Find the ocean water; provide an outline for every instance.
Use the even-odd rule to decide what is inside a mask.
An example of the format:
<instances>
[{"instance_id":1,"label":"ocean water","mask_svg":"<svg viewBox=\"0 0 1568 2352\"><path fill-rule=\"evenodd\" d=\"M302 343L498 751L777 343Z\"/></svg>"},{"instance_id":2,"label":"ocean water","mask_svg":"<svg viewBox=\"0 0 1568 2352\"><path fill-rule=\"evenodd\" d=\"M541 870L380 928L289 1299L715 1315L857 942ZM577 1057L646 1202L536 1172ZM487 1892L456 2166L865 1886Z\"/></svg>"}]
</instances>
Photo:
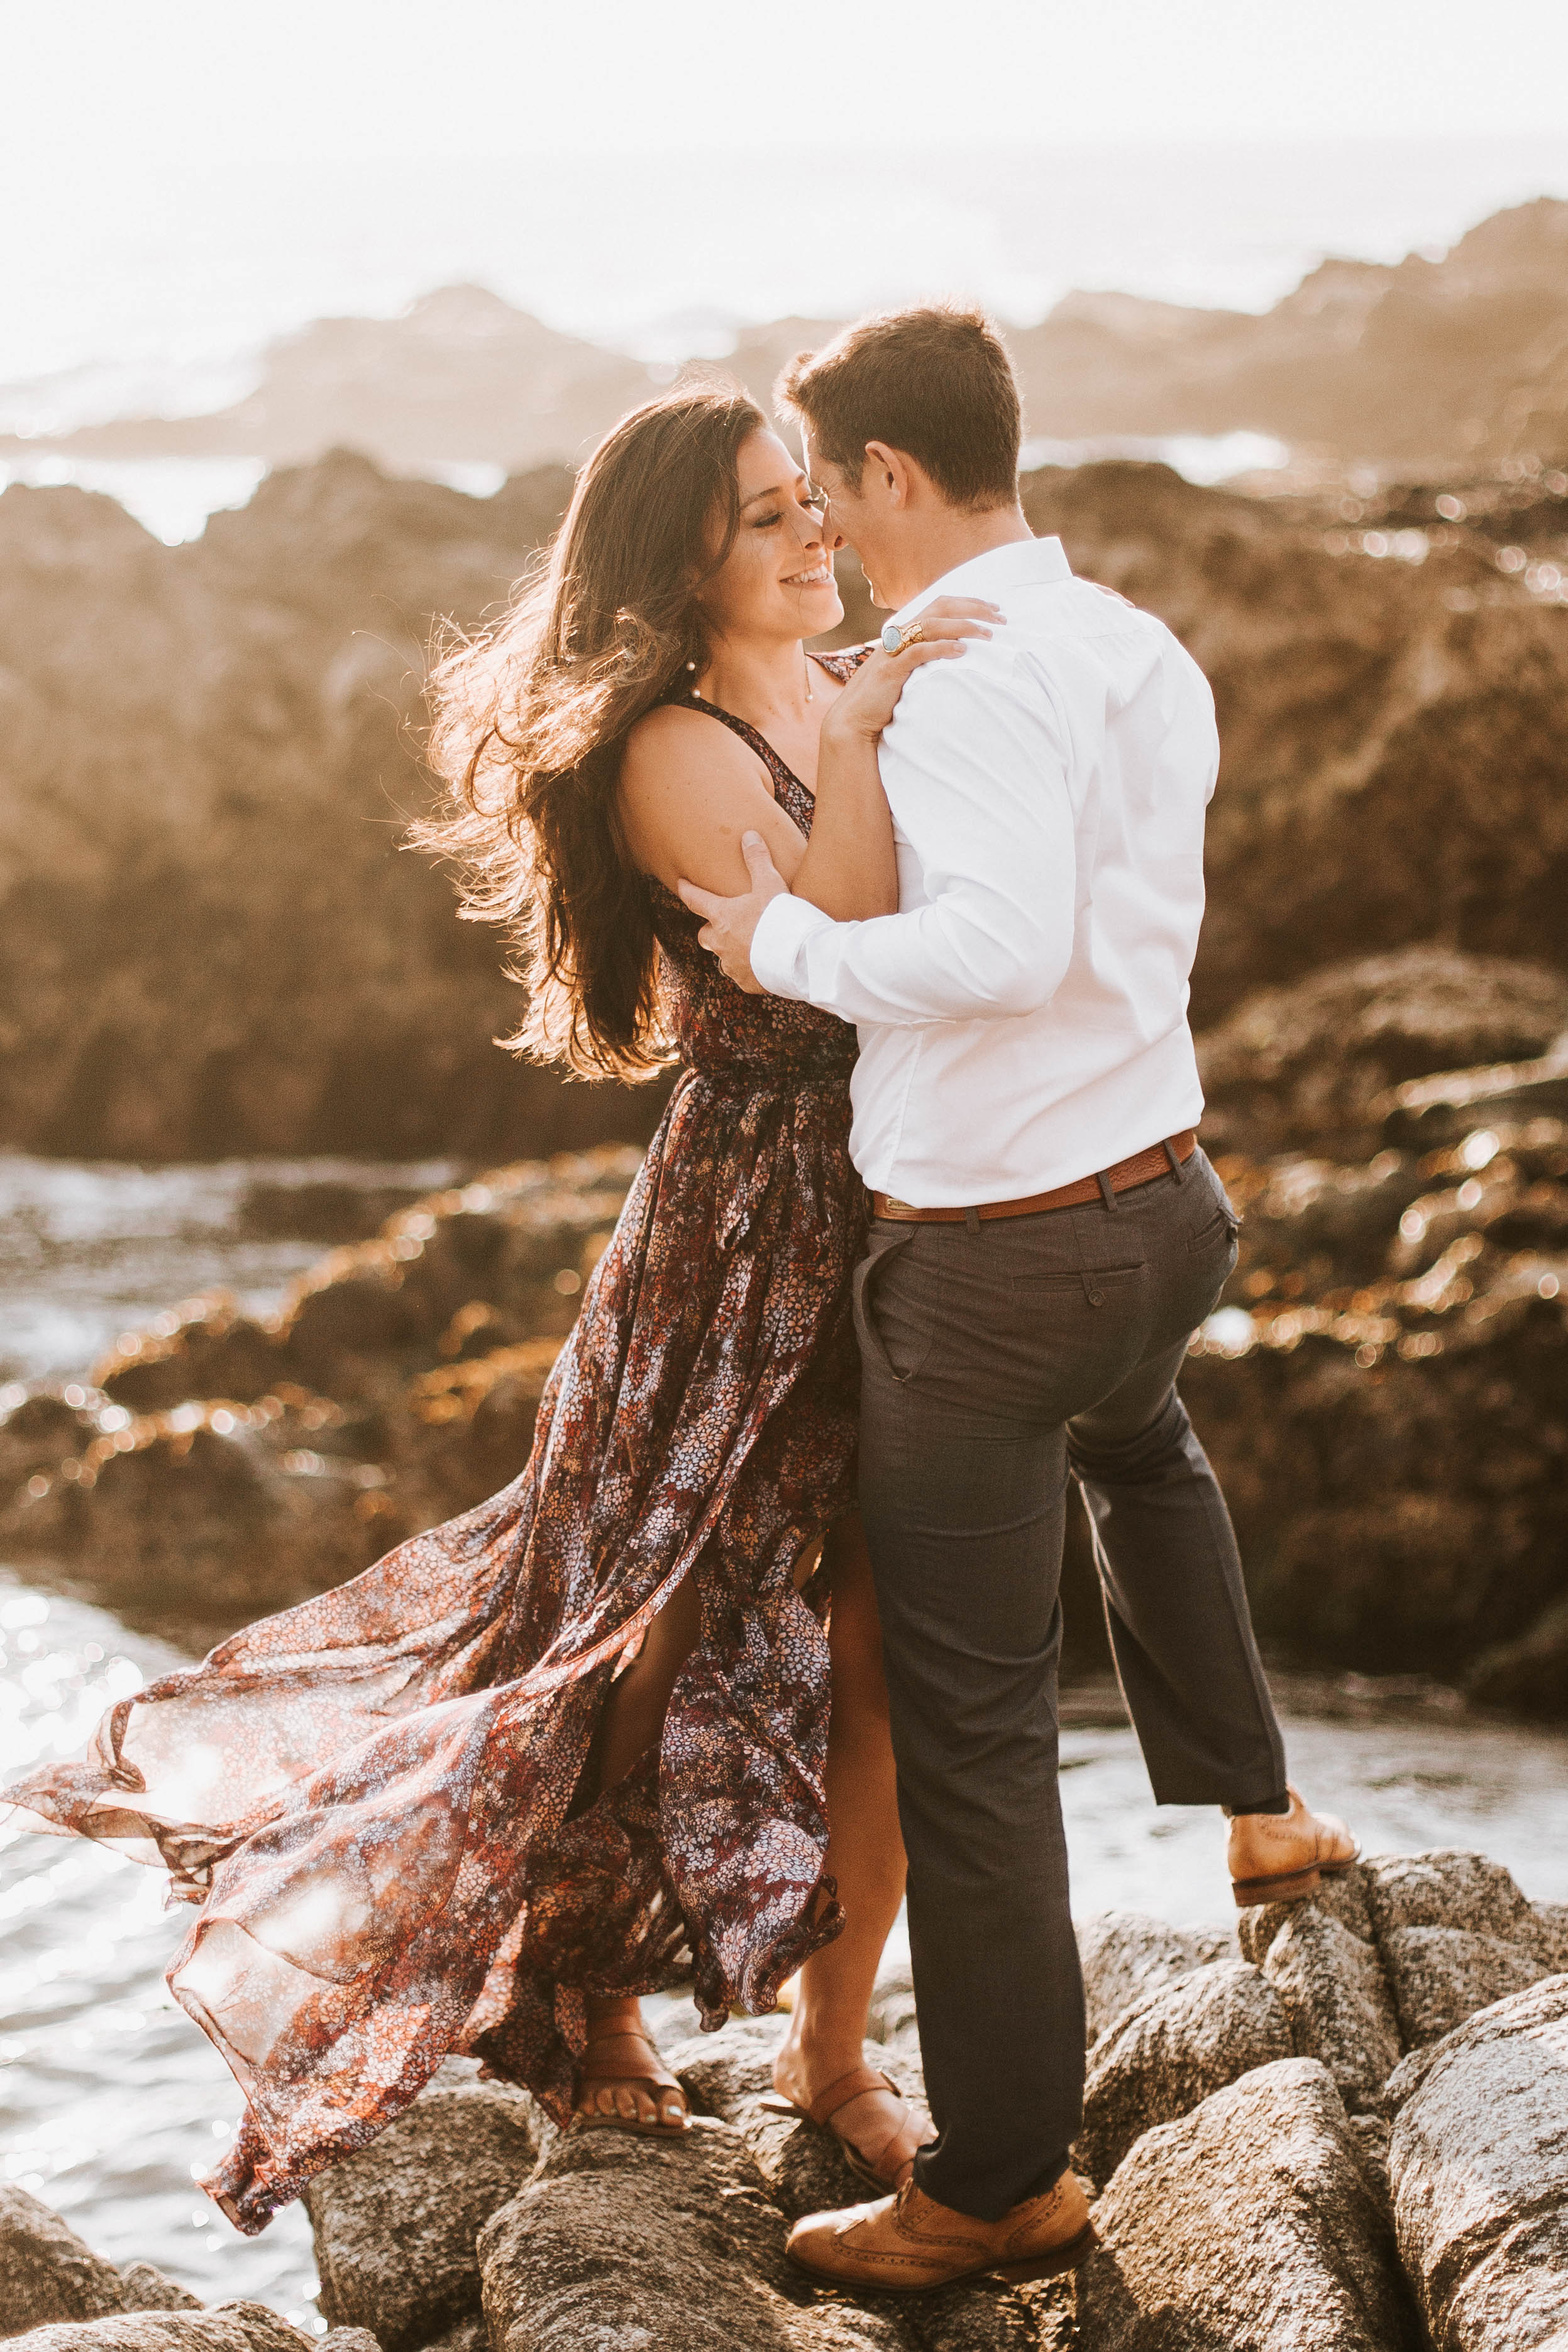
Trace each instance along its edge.
<instances>
[{"instance_id":1,"label":"ocean water","mask_svg":"<svg viewBox=\"0 0 1568 2352\"><path fill-rule=\"evenodd\" d=\"M155 537L173 546L200 538L212 513L246 506L268 470L264 461L242 457L127 459L109 460L55 455L0 464L0 493L13 483L53 487L69 484L114 498ZM1286 466L1289 454L1285 445L1258 433L1240 431L1214 436L1182 435L1152 439L1109 439L1079 443L1040 440L1025 444L1025 466L1068 465L1117 457L1163 461L1194 483L1211 485L1244 474L1256 475ZM430 476L473 498L493 496L506 477L500 465L459 461L427 467Z\"/></svg>"},{"instance_id":2,"label":"ocean water","mask_svg":"<svg viewBox=\"0 0 1568 2352\"><path fill-rule=\"evenodd\" d=\"M0 1825L0 2173L50 2202L111 2260L152 2259L208 2300L249 2295L314 2328L316 2280L303 2210L286 2210L258 2240L241 2238L194 2185L234 2127L242 2102L222 2062L169 1996L163 1978L189 1921L184 1906L164 1910L159 1874L106 1851ZM447 1167L363 1171L342 1162L242 1163L154 1170L55 1163L0 1157L0 1329L5 1377L80 1370L109 1337L176 1298L221 1284L263 1310L317 1248L296 1239L258 1240L241 1212L252 1184L446 1182ZM1475 1845L1508 1864L1532 1899L1568 1901L1568 1735L1457 1718L1394 1698L1381 1707L1364 1696L1338 1720L1298 1706L1287 1718L1292 1768L1315 1801L1349 1816L1369 1851ZM1131 1733L1093 1709L1064 1733L1062 1785L1079 1913L1128 1906L1184 1922L1224 1921L1231 1910L1219 1828L1212 1813L1153 1808ZM178 1656L84 1601L31 1588L20 1565L0 1563L0 1780L79 1749L98 1716ZM660 2004L662 2021L679 2022L684 2003ZM908 1952L900 1927L889 1945L889 1963Z\"/></svg>"}]
</instances>

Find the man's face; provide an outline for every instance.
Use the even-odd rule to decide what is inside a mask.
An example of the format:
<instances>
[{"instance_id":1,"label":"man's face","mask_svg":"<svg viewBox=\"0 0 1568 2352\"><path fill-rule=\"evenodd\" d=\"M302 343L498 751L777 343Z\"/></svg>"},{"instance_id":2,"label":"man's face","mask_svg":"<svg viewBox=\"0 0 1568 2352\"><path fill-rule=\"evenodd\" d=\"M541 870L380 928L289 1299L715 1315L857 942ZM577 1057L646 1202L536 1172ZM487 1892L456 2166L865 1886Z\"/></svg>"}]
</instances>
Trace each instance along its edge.
<instances>
[{"instance_id":1,"label":"man's face","mask_svg":"<svg viewBox=\"0 0 1568 2352\"><path fill-rule=\"evenodd\" d=\"M806 473L828 506L825 527L830 545L835 531L849 543L860 560L874 606L891 610L908 599L896 589L900 572L899 509L889 502L873 460L867 458L858 489L850 488L842 470L813 448L808 432L803 432Z\"/></svg>"}]
</instances>

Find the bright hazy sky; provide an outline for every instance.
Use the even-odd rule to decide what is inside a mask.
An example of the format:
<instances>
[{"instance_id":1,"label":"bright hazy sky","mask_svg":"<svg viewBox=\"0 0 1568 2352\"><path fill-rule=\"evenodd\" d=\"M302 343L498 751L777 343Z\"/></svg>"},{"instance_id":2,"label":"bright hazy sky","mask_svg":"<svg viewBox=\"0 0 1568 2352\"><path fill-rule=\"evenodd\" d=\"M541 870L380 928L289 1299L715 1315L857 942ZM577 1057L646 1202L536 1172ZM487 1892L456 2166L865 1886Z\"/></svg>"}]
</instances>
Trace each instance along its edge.
<instances>
[{"instance_id":1,"label":"bright hazy sky","mask_svg":"<svg viewBox=\"0 0 1568 2352\"><path fill-rule=\"evenodd\" d=\"M988 138L1079 143L1145 140L1447 134L1568 130L1568 6L1563 0L794 0L777 10L738 0L0 0L0 47L7 83L5 173L153 170L159 161L210 162L687 147Z\"/></svg>"},{"instance_id":2,"label":"bright hazy sky","mask_svg":"<svg viewBox=\"0 0 1568 2352\"><path fill-rule=\"evenodd\" d=\"M843 316L879 302L963 293L1016 320L1039 317L1071 287L1112 287L1182 302L1266 308L1328 252L1394 262L1413 248L1439 252L1489 212L1545 194L1568 197L1568 0L0 0L1 387L73 369L100 370L72 415L237 397L234 382L197 384L192 376L319 315L391 315L436 285L478 280L555 325L665 359L692 351L686 317Z\"/></svg>"}]
</instances>

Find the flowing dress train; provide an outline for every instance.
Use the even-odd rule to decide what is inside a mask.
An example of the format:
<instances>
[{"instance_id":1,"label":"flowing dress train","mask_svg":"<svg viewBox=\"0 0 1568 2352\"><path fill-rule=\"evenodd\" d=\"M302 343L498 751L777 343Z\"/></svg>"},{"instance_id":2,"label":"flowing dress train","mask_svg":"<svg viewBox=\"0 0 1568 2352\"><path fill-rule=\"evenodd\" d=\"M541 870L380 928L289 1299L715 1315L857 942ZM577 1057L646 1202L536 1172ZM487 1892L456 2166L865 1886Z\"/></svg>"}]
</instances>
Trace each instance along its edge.
<instances>
[{"instance_id":1,"label":"flowing dress train","mask_svg":"<svg viewBox=\"0 0 1568 2352\"><path fill-rule=\"evenodd\" d=\"M858 1373L847 1289L865 1229L865 1196L847 1155L854 1031L809 1007L737 991L696 941L697 919L650 882L667 997L684 1067L548 1384L527 1468L486 1504L402 1544L351 1583L249 1627L113 1707L84 1763L45 1767L9 1792L34 1827L103 1839L169 1869L174 1895L199 1907L168 1978L175 1997L220 2049L247 2095L240 2132L206 2187L240 2229L254 2233L316 2173L383 2130L452 2051L470 2052L566 2118L589 1991L652 1991L687 1942L703 2026L773 2005L780 1982L842 1924L824 1861L828 1675L824 1579L795 1590L802 1558L851 1503ZM658 1748L583 1811L572 1800L616 1668L687 1574L696 1579L701 1632L675 1686ZM808 831L812 796L754 730L705 704L763 758L779 803ZM855 656L819 656L840 677Z\"/></svg>"}]
</instances>

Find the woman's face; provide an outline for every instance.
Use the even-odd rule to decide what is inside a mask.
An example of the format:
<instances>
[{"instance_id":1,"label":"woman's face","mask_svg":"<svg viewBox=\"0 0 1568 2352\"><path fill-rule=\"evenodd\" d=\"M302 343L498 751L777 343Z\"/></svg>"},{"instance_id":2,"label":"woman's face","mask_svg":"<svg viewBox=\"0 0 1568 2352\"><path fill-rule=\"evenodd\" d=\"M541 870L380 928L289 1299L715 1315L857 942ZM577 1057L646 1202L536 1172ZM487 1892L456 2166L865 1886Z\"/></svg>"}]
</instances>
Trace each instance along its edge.
<instances>
[{"instance_id":1,"label":"woman's face","mask_svg":"<svg viewBox=\"0 0 1568 2352\"><path fill-rule=\"evenodd\" d=\"M754 635L805 640L834 628L844 615L834 579L831 551L842 542L836 534L825 537L822 512L808 503L810 485L777 435L760 427L742 445L737 462L741 517L736 540L721 568L700 591L699 601L716 635L731 637Z\"/></svg>"}]
</instances>

